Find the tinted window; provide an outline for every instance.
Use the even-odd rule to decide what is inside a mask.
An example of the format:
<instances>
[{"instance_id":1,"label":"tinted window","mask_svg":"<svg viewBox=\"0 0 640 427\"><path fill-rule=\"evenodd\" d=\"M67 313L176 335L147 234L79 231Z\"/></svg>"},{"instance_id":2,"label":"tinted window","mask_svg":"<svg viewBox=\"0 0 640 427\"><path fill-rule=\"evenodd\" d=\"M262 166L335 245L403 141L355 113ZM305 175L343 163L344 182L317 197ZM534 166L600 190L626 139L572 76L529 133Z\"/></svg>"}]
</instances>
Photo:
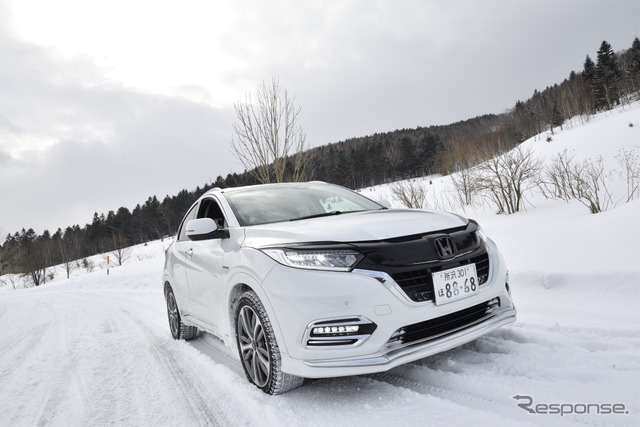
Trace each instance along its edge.
<instances>
[{"instance_id":1,"label":"tinted window","mask_svg":"<svg viewBox=\"0 0 640 427\"><path fill-rule=\"evenodd\" d=\"M209 218L213 219L219 229L226 228L226 222L225 217L220 207L216 200L212 198L206 198L201 201L198 212L197 218Z\"/></svg>"}]
</instances>

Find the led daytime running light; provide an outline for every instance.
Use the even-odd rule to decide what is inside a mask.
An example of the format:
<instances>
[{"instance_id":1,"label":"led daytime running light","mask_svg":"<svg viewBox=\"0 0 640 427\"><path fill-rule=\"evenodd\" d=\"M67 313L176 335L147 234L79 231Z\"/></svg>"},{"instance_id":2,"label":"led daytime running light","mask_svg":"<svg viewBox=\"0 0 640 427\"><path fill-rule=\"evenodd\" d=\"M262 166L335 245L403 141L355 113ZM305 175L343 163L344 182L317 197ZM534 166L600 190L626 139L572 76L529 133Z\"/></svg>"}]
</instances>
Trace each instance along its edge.
<instances>
[{"instance_id":1,"label":"led daytime running light","mask_svg":"<svg viewBox=\"0 0 640 427\"><path fill-rule=\"evenodd\" d=\"M360 260L363 256L355 250L306 250L284 249L269 249L263 251L275 260L285 265L298 268L322 270L350 271Z\"/></svg>"},{"instance_id":2,"label":"led daytime running light","mask_svg":"<svg viewBox=\"0 0 640 427\"><path fill-rule=\"evenodd\" d=\"M326 334L349 333L357 333L359 329L359 325L349 325L347 326L337 326L317 327L313 328L313 334L319 335Z\"/></svg>"}]
</instances>

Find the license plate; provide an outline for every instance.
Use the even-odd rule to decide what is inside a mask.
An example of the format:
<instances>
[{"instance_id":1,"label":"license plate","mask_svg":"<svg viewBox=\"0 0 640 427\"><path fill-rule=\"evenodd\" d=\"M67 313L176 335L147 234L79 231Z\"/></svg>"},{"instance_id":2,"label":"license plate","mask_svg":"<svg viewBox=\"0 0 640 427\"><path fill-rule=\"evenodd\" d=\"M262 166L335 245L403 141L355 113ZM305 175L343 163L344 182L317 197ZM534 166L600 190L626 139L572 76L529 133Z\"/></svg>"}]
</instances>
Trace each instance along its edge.
<instances>
[{"instance_id":1,"label":"license plate","mask_svg":"<svg viewBox=\"0 0 640 427\"><path fill-rule=\"evenodd\" d=\"M478 292L478 281L475 263L463 266L454 268L434 273L432 275L434 287L435 303L439 305L470 296Z\"/></svg>"}]
</instances>

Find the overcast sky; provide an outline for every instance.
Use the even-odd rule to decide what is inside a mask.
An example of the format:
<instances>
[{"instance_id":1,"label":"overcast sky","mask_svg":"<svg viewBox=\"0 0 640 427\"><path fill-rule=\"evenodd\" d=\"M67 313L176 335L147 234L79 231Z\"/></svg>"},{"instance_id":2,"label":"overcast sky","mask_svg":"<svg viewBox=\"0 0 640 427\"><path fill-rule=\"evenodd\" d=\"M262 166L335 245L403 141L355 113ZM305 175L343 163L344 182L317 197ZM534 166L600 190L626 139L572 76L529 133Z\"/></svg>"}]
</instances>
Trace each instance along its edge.
<instances>
[{"instance_id":1,"label":"overcast sky","mask_svg":"<svg viewBox=\"0 0 640 427\"><path fill-rule=\"evenodd\" d=\"M587 53L593 60L602 40L607 40L616 51L629 48L634 38L640 35L640 0L499 0L331 1L109 0L0 0L0 231L3 236L30 227L38 232L91 222L94 212L103 213L125 206L131 210L154 194L160 199L242 170L229 149L234 118L233 105L255 90L260 82L276 76L302 109L300 120L310 145L315 146L379 132L451 123L488 113L501 113L538 90L562 81L573 70L580 72Z\"/></svg>"}]
</instances>

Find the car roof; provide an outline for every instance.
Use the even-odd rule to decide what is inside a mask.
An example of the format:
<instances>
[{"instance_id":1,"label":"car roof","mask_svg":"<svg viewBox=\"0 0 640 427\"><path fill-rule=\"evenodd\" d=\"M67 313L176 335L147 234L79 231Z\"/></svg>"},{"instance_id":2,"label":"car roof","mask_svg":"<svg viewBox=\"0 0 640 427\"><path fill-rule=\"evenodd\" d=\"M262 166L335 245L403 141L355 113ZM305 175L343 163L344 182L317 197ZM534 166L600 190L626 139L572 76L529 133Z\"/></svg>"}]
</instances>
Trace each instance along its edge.
<instances>
[{"instance_id":1,"label":"car roof","mask_svg":"<svg viewBox=\"0 0 640 427\"><path fill-rule=\"evenodd\" d=\"M235 187L228 187L223 189L218 187L212 189L206 192L205 195L219 193L239 192L248 190L257 189L263 188L263 189L279 187L288 187L301 188L313 186L329 186L334 185L321 181L310 181L308 182L295 182L277 183L261 184L245 186Z\"/></svg>"}]
</instances>

